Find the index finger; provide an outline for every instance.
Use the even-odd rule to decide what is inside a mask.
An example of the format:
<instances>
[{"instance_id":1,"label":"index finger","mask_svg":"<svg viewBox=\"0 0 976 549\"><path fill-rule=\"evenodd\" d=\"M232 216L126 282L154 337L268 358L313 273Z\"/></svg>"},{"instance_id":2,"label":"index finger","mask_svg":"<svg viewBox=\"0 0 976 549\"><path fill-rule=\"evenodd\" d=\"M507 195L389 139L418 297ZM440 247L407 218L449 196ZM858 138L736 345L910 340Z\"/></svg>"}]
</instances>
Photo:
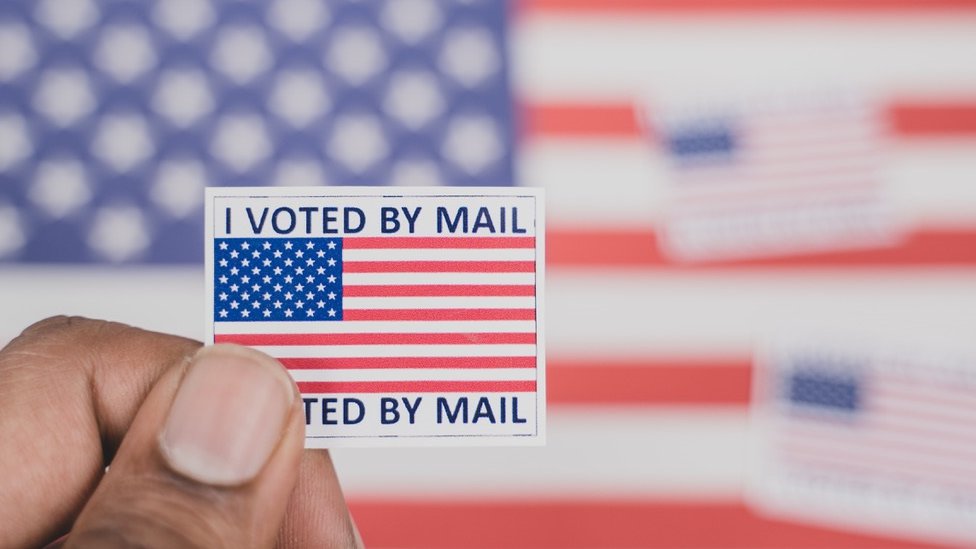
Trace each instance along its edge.
<instances>
[{"instance_id":1,"label":"index finger","mask_svg":"<svg viewBox=\"0 0 976 549\"><path fill-rule=\"evenodd\" d=\"M189 339L144 330L118 323L74 317L55 317L33 325L0 352L0 462L0 516L4 516L4 526L0 530L0 547L40 546L66 532L95 489L148 393L166 371L187 361L202 344ZM305 540L328 546L345 546L355 535L328 453L306 451L297 488L292 494L277 547L299 547Z\"/></svg>"},{"instance_id":2,"label":"index finger","mask_svg":"<svg viewBox=\"0 0 976 549\"><path fill-rule=\"evenodd\" d=\"M118 323L71 317L54 317L32 325L0 352L0 440L4 440L0 458L0 515L5 517L5 527L0 530L0 547L38 545L67 530L97 484L144 399L158 378L172 366L188 359L202 344L184 338L142 330Z\"/></svg>"}]
</instances>

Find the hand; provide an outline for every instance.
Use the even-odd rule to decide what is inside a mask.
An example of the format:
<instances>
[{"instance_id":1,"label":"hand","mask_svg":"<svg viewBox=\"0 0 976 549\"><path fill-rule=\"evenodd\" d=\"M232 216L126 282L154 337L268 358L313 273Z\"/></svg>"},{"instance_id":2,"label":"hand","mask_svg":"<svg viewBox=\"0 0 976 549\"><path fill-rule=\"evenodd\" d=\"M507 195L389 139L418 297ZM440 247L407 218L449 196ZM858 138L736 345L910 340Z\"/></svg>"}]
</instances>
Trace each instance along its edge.
<instances>
[{"instance_id":1,"label":"hand","mask_svg":"<svg viewBox=\"0 0 976 549\"><path fill-rule=\"evenodd\" d=\"M33 325L0 352L0 548L41 546L54 540L66 547L352 547L361 545L327 452L303 451L304 419L296 386L277 361L252 349L227 345L202 348L198 342L109 322L58 316Z\"/></svg>"}]
</instances>

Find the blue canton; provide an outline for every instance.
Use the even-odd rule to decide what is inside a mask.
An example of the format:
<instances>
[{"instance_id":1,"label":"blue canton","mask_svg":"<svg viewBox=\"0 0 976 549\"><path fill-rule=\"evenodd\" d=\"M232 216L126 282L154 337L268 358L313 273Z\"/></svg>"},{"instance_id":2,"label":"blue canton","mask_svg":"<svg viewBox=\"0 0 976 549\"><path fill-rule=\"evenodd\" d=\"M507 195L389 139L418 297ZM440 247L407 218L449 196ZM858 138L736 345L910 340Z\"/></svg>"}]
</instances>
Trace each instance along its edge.
<instances>
[{"instance_id":1,"label":"blue canton","mask_svg":"<svg viewBox=\"0 0 976 549\"><path fill-rule=\"evenodd\" d=\"M326 185L513 185L513 108L506 41L507 2L445 2L438 0L367 0L355 2L324 2L320 0L149 0L133 2L110 0L1 0L0 5L0 238L0 262L202 263L204 186Z\"/></svg>"},{"instance_id":2,"label":"blue canton","mask_svg":"<svg viewBox=\"0 0 976 549\"><path fill-rule=\"evenodd\" d=\"M217 238L214 244L214 321L321 321L342 320L343 287L342 282L342 238Z\"/></svg>"},{"instance_id":3,"label":"blue canton","mask_svg":"<svg viewBox=\"0 0 976 549\"><path fill-rule=\"evenodd\" d=\"M841 376L819 371L794 371L788 379L788 398L791 403L799 406L845 412L855 412L860 408L862 398L860 386L857 380L849 376Z\"/></svg>"}]
</instances>

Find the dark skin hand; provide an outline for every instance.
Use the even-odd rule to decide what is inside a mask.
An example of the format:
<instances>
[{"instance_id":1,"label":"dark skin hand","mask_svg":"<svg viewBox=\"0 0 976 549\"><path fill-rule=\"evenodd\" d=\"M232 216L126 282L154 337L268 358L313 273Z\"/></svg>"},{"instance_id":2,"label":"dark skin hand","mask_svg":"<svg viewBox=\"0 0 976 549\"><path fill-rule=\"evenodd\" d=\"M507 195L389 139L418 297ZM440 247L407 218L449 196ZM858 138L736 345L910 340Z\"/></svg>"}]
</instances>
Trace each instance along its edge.
<instances>
[{"instance_id":1,"label":"dark skin hand","mask_svg":"<svg viewBox=\"0 0 976 549\"><path fill-rule=\"evenodd\" d=\"M40 547L50 543L65 547L281 548L361 546L327 451L304 451L304 417L297 389L279 362L255 350L227 345L202 348L199 342L110 322L57 316L33 325L0 352L0 533L0 548Z\"/></svg>"}]
</instances>

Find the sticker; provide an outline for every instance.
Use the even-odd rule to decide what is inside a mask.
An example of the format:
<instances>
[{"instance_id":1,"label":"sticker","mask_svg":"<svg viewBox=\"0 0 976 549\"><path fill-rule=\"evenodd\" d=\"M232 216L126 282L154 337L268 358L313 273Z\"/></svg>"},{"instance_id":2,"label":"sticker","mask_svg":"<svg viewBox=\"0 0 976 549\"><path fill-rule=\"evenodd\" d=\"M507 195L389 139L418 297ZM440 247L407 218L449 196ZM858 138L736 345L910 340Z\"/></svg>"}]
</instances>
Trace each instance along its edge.
<instances>
[{"instance_id":1,"label":"sticker","mask_svg":"<svg viewBox=\"0 0 976 549\"><path fill-rule=\"evenodd\" d=\"M974 421L976 414L976 361L969 351L941 352L894 349L894 345L876 347L789 345L768 350L758 364L753 398L754 458L747 489L749 501L766 514L863 532L930 541L976 544L976 480Z\"/></svg>"},{"instance_id":2,"label":"sticker","mask_svg":"<svg viewBox=\"0 0 976 549\"><path fill-rule=\"evenodd\" d=\"M280 360L289 370L301 390L306 422L306 447L470 445L543 445L546 413L543 325L544 211L542 192L538 189L480 188L414 188L395 195L390 188L329 187L293 188L207 188L206 230L207 342L252 346Z\"/></svg>"},{"instance_id":3,"label":"sticker","mask_svg":"<svg viewBox=\"0 0 976 549\"><path fill-rule=\"evenodd\" d=\"M789 95L764 98L705 101L656 109L652 123L669 167L669 203L662 227L664 250L678 261L716 261L797 255L896 245L901 235L881 172L886 128L878 102L856 97L824 95Z\"/></svg>"}]
</instances>

